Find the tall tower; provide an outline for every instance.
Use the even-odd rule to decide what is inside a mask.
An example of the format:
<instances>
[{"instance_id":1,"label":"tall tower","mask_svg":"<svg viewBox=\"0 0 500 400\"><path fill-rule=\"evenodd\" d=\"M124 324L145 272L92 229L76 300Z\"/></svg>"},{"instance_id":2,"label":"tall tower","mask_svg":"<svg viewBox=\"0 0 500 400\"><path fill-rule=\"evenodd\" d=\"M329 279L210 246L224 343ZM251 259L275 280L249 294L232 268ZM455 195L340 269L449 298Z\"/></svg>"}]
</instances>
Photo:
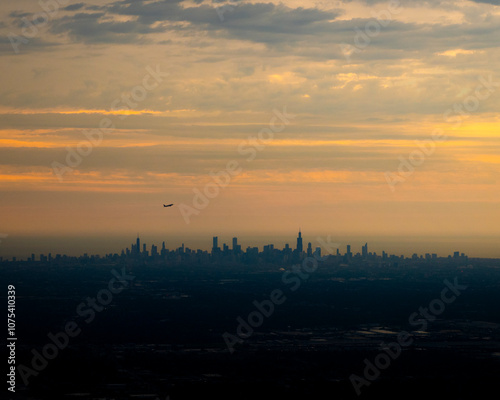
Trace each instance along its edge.
<instances>
[{"instance_id":1,"label":"tall tower","mask_svg":"<svg viewBox=\"0 0 500 400\"><path fill-rule=\"evenodd\" d=\"M214 253L218 251L219 250L218 245L218 237L216 236L214 237L213 238L213 242L212 253Z\"/></svg>"},{"instance_id":2,"label":"tall tower","mask_svg":"<svg viewBox=\"0 0 500 400\"><path fill-rule=\"evenodd\" d=\"M232 240L232 249L234 254L238 254L240 253L241 245L238 245L236 236Z\"/></svg>"},{"instance_id":3,"label":"tall tower","mask_svg":"<svg viewBox=\"0 0 500 400\"><path fill-rule=\"evenodd\" d=\"M297 252L302 253L303 251L303 247L301 233L300 228L299 231L297 241Z\"/></svg>"},{"instance_id":4,"label":"tall tower","mask_svg":"<svg viewBox=\"0 0 500 400\"><path fill-rule=\"evenodd\" d=\"M137 254L141 253L140 252L140 239L138 234L136 241L136 249L135 249Z\"/></svg>"}]
</instances>

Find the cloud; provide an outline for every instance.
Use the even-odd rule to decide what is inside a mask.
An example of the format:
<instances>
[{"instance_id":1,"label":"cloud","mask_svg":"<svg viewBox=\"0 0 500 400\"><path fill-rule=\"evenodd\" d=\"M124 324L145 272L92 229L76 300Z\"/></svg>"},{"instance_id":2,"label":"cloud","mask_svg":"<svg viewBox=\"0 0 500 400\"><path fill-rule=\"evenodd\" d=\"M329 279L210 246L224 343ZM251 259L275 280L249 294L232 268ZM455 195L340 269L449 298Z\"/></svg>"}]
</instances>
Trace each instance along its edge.
<instances>
[{"instance_id":1,"label":"cloud","mask_svg":"<svg viewBox=\"0 0 500 400\"><path fill-rule=\"evenodd\" d=\"M494 5L500 5L500 0L470 0L470 1L478 3L482 3Z\"/></svg>"},{"instance_id":2,"label":"cloud","mask_svg":"<svg viewBox=\"0 0 500 400\"><path fill-rule=\"evenodd\" d=\"M150 2L136 1L121 1L100 7L96 13L82 12L71 15L66 15L53 21L51 31L56 34L66 33L75 40L91 43L131 43L144 42L145 35L170 31L182 31L186 33L196 31L209 31L212 35L263 43L301 40L299 35L318 35L332 30L331 22L339 13L330 11L322 11L316 8L291 8L284 5L276 5L272 3L235 4L229 17L222 24L216 11L218 5L212 6L205 4L185 8L180 0ZM67 12L83 9L84 2L64 8ZM11 18L16 18L16 23L21 26L20 16L30 17L28 13L17 13L11 14ZM123 21L122 17L130 17L128 21Z\"/></svg>"},{"instance_id":3,"label":"cloud","mask_svg":"<svg viewBox=\"0 0 500 400\"><path fill-rule=\"evenodd\" d=\"M63 10L68 11L73 11L78 10L84 7L85 5L85 3L76 3L67 6L63 8Z\"/></svg>"},{"instance_id":4,"label":"cloud","mask_svg":"<svg viewBox=\"0 0 500 400\"><path fill-rule=\"evenodd\" d=\"M339 44L353 44L359 31L375 20L373 16L348 18L342 4L365 4L377 11L379 1L337 3L339 7L327 10L314 7L293 7L280 3L248 3L243 1L228 3L231 7L222 22L216 10L223 3L191 2L180 0L152 1L125 0L110 3L97 7L83 3L76 3L65 8L66 13L50 21L51 41L62 40L66 35L73 43L102 44L148 44L161 43L169 46L208 47L224 41L230 41L251 44L262 44L273 51L316 60L345 60ZM500 28L500 16L442 1L434 2L401 1L402 6L412 7L407 12L401 11L401 18L394 16L394 20L372 39L365 50L353 55L353 59L366 60L400 58L404 55L412 58L415 52L422 52L426 54L443 53L451 49L461 48L468 51L499 47L497 38ZM406 21L415 7L441 9L445 14L451 9L460 14L469 23L431 22L422 20L413 22ZM11 23L22 28L24 18L31 18L33 14L17 10L10 12ZM497 4L497 0L485 1L476 0L477 3Z\"/></svg>"},{"instance_id":5,"label":"cloud","mask_svg":"<svg viewBox=\"0 0 500 400\"><path fill-rule=\"evenodd\" d=\"M138 24L133 21L128 21L120 22L107 19L105 13L79 13L72 16L67 16L55 21L52 26L51 31L56 34L67 33L72 37L78 40L81 40L87 43L120 43L143 42L147 41L142 36L149 33L160 32L164 29L156 29L146 25Z\"/></svg>"}]
</instances>

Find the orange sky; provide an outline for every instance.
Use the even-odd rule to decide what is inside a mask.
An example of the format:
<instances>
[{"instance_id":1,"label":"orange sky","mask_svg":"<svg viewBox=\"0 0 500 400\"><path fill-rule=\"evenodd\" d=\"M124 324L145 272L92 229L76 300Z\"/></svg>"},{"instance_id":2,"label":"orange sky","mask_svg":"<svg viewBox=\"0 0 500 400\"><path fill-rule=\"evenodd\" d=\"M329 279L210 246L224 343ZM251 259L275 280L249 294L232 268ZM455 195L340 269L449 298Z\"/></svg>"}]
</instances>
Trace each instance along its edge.
<instances>
[{"instance_id":1,"label":"orange sky","mask_svg":"<svg viewBox=\"0 0 500 400\"><path fill-rule=\"evenodd\" d=\"M345 246L346 240L369 240L410 255L415 247L432 251L467 250L471 255L500 257L499 203L500 141L499 127L500 85L498 39L500 8L482 1L438 1L432 5L401 1L401 8L387 25L346 58L345 45L356 46L356 34L389 6L387 2L279 2L241 1L220 19L214 2L161 3L89 2L58 9L30 38L22 22L40 11L37 2L23 1L1 5L3 41L0 45L0 60L4 73L0 78L0 233L8 235L0 242L0 256L23 255L30 250L18 244L27 236L39 251L53 237L52 248L60 252L98 249L94 241L82 242L79 237L115 237L114 247L139 233L157 242L167 238L174 246L184 242L209 248L211 235L246 237L260 245L263 237L293 244L299 226L314 239L315 235L330 235ZM201 207L194 195L208 186L212 191ZM214 186L213 173L231 177L225 186ZM16 54L8 38L24 36ZM74 237L79 246L59 243L57 237ZM163 202L176 203L176 208L162 209Z\"/></svg>"}]
</instances>

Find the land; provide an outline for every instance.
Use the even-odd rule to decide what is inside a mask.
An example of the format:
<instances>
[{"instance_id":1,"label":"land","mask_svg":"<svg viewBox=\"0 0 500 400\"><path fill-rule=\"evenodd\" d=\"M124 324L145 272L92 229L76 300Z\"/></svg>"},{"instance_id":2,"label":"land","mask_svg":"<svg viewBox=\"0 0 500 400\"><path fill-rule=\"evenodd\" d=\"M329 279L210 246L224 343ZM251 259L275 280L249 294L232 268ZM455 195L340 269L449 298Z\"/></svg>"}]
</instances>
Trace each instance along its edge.
<instances>
[{"instance_id":1,"label":"land","mask_svg":"<svg viewBox=\"0 0 500 400\"><path fill-rule=\"evenodd\" d=\"M254 265L205 263L174 264L121 261L39 263L5 262L0 267L0 281L16 286L17 365L31 366L34 349L41 353L51 334L63 333L69 321L75 323L80 330L37 375L30 377L26 386L18 374L16 395L8 398L25 399L187 399L210 397L222 399L323 398L353 399L358 397L351 380L353 374L363 379L367 360L373 363L382 350L381 344L396 343L401 332L408 332L411 341L370 384L361 387L361 398L416 398L445 396L449 398L481 398L495 388L500 369L500 260L486 259L409 260L405 263L375 264L359 259L346 264L334 258L322 258L314 270L300 269L301 275L291 273L291 267L273 263ZM272 312L244 338L237 335L239 321L246 321L259 303L267 301L274 290L280 290L285 300L273 306ZM446 282L467 286L434 318L411 319L412 315L441 297ZM95 303L93 319L82 311L108 287L111 279L122 270L134 278L104 306ZM240 339L231 350L224 339L225 333ZM293 285L283 276L300 278Z\"/></svg>"}]
</instances>

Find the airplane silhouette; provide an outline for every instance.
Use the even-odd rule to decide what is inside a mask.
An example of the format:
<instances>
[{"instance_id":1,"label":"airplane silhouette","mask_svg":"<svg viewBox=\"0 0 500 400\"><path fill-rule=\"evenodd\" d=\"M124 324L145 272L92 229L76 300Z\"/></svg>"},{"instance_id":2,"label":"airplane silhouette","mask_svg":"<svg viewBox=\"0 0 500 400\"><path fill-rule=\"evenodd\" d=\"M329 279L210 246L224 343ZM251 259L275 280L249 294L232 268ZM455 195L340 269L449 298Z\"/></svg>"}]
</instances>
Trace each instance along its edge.
<instances>
[{"instance_id":1,"label":"airplane silhouette","mask_svg":"<svg viewBox=\"0 0 500 400\"><path fill-rule=\"evenodd\" d=\"M167 205L163 204L164 207L170 207L174 205L175 204L169 204Z\"/></svg>"}]
</instances>

